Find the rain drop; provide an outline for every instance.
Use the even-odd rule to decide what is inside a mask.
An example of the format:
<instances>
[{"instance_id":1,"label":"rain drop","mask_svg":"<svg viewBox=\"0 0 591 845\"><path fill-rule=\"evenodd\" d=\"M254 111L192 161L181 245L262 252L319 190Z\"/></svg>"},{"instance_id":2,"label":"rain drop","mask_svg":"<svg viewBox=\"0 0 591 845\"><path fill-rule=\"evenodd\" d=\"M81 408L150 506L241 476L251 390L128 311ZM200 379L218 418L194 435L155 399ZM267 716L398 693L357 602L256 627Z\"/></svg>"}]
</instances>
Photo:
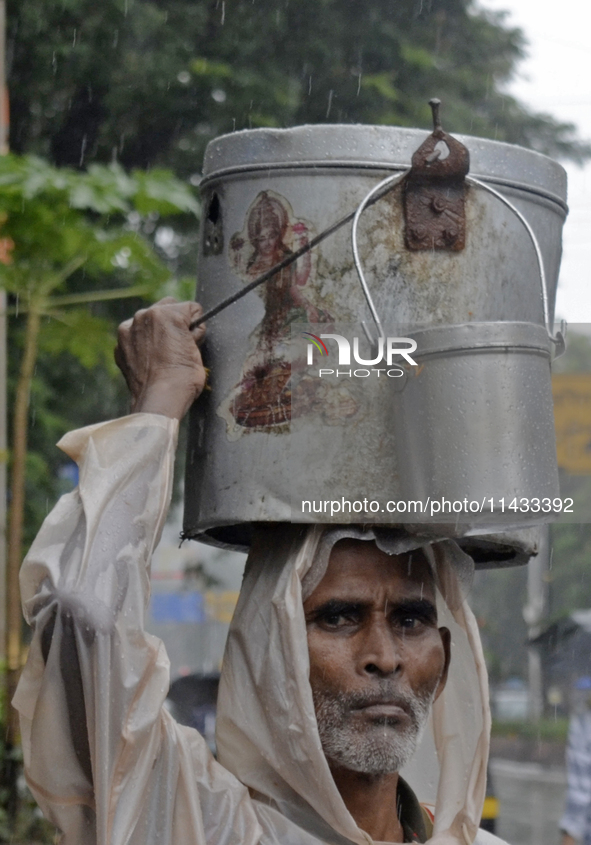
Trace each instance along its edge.
<instances>
[{"instance_id":1,"label":"rain drop","mask_svg":"<svg viewBox=\"0 0 591 845\"><path fill-rule=\"evenodd\" d=\"M332 88L329 92L328 101L327 111L326 114L326 118L328 118L330 114L333 99L334 91Z\"/></svg>"}]
</instances>

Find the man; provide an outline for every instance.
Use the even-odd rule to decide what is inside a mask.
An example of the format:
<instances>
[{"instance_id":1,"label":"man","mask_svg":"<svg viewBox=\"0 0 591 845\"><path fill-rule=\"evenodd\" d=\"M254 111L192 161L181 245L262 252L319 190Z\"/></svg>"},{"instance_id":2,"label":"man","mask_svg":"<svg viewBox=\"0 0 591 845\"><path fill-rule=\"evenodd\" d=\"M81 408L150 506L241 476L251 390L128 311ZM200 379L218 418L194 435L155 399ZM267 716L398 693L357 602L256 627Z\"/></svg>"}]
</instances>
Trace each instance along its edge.
<instances>
[{"instance_id":1,"label":"man","mask_svg":"<svg viewBox=\"0 0 591 845\"><path fill-rule=\"evenodd\" d=\"M408 842L413 835L424 840L422 819L407 820L395 811L400 783L398 773L413 755L428 718L432 702L445 685L450 653L449 629L438 629L434 580L427 561L418 556L413 561L404 556L393 557L360 539L341 540L333 546L325 575L304 603L310 664L310 682L321 743L337 789L360 828L369 833L375 841Z\"/></svg>"},{"instance_id":2,"label":"man","mask_svg":"<svg viewBox=\"0 0 591 845\"><path fill-rule=\"evenodd\" d=\"M416 841L462 845L473 842L484 797L489 721L485 670L476 625L460 593L470 561L451 541L428 544L397 531L289 526L262 527L255 536L225 654L218 705L217 762L198 733L177 724L162 706L170 682L163 644L143 630L143 620L149 593L149 562L168 508L178 421L203 388L206 379L197 345L204 330L189 330L201 308L166 299L121 326L116 358L131 388L132 415L68 434L59 444L80 466L80 488L60 500L45 522L23 565L21 584L25 613L34 630L30 654L13 704L20 710L27 781L41 807L61 831L63 845L231 845L304 845ZM436 799L434 828L400 773L416 747L431 710L438 760L423 741L423 770L413 775L419 792ZM477 843L499 841L481 832Z\"/></svg>"}]
</instances>

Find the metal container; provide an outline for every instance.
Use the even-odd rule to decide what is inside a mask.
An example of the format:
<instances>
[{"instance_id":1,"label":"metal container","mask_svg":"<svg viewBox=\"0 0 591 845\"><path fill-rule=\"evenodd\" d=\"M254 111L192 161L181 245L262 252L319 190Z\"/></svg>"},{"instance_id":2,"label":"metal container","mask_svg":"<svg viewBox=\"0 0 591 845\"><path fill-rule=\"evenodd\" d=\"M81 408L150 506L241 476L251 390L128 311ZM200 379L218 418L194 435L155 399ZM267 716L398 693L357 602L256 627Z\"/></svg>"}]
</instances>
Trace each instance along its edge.
<instances>
[{"instance_id":1,"label":"metal container","mask_svg":"<svg viewBox=\"0 0 591 845\"><path fill-rule=\"evenodd\" d=\"M185 535L241 547L247 545L251 522L290 522L301 491L304 467L314 462L314 479L330 479L339 496L357 493L363 480L389 500L419 494L432 484L463 496L476 489L494 500L515 489L525 496L558 495L549 396L549 345L544 324L551 323L561 250L561 231L566 212L566 176L560 165L537 153L498 142L462 137L471 157L470 175L503 195L514 209L478 185L468 184L465 200L465 245L463 249L411 251L406 234L402 183L364 212L359 224L358 247L368 285L383 324L418 339L421 376L409 376L379 397L389 415L323 427L317 412L292 418L290 336L308 328L316 337L342 323L352 327L372 319L354 266L349 226L345 226L266 285L215 317L208 327L205 356L211 371L211 389L191 416L186 482ZM325 125L284 130L251 130L217 138L206 150L203 184L204 212L197 298L208 310L357 206L384 176L404 172L427 132L387 127ZM440 457L419 467L409 456L417 447L417 413L426 420L461 383L480 387L481 402L489 401L497 424L486 430L470 425L465 453L479 458L461 467L448 456L457 414L451 405L446 434L438 440L436 424L421 434ZM485 557L520 558L533 543L516 533L480 540ZM508 519L494 510L489 526L465 524L459 533L480 535L532 523L531 515ZM543 432L536 448L537 470L526 457L514 461L533 425ZM540 246L546 275L546 310L534 242L516 212L524 216ZM460 401L481 414L475 392ZM365 425L373 429L376 446L359 436ZM495 439L501 419L513 435ZM338 450L348 456L346 473L339 468ZM314 517L314 521L353 522L343 514L339 519ZM482 391L483 379L491 379L489 400Z\"/></svg>"},{"instance_id":2,"label":"metal container","mask_svg":"<svg viewBox=\"0 0 591 845\"><path fill-rule=\"evenodd\" d=\"M461 510L462 515L476 513L480 524L518 521L515 512L527 513L521 499L527 499L533 515L542 513L542 500L559 496L550 372L551 342L544 327L528 323L498 322L494 323L470 323L459 326L431 328L412 334L417 343L416 357L420 367L410 371L405 386L394 395L392 422L396 440L401 494L406 500L436 501L468 499L473 506ZM436 521L448 521L452 509L443 506L431 516Z\"/></svg>"}]
</instances>

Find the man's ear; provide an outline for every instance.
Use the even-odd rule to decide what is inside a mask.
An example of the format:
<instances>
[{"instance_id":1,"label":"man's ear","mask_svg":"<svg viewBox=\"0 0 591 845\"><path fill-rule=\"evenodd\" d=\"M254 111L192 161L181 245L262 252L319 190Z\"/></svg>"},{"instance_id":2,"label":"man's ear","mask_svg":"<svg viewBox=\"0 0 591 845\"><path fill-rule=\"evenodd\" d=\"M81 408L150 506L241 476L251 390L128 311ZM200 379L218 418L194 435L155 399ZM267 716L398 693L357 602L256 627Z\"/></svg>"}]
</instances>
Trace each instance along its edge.
<instances>
[{"instance_id":1,"label":"man's ear","mask_svg":"<svg viewBox=\"0 0 591 845\"><path fill-rule=\"evenodd\" d=\"M435 693L435 701L439 696L445 687L447 679L451 655L451 635L449 629L445 627L441 627L438 629L444 650L445 660L443 671Z\"/></svg>"}]
</instances>

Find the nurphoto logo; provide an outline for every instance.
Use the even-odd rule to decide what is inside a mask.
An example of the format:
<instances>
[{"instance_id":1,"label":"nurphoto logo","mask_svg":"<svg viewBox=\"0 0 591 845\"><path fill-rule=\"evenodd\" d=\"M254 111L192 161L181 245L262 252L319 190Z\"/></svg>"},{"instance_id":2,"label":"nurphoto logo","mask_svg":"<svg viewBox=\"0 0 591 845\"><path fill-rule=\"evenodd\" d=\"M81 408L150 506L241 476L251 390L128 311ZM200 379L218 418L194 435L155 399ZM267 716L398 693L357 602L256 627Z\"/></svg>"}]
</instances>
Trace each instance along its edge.
<instances>
[{"instance_id":1,"label":"nurphoto logo","mask_svg":"<svg viewBox=\"0 0 591 845\"><path fill-rule=\"evenodd\" d=\"M380 337L375 348L375 356L368 359L362 357L359 348L359 338L354 336L352 347L350 341L344 336L340 334L328 333L317 336L309 332L302 332L300 336L305 337L309 340L307 347L307 366L313 366L315 349L323 357L332 357L324 341L328 340L334 341L337 347L338 359L337 369L321 368L318 372L319 377L336 376L367 378L373 373L380 377L382 373L391 378L398 378L405 375L405 371L399 366L394 366L394 359L402 359L410 366L419 366L412 356L417 348L417 342L411 338L401 337ZM355 363L363 366L360 368L340 371L339 367L351 367L351 352ZM378 367L382 363L385 367Z\"/></svg>"}]
</instances>

